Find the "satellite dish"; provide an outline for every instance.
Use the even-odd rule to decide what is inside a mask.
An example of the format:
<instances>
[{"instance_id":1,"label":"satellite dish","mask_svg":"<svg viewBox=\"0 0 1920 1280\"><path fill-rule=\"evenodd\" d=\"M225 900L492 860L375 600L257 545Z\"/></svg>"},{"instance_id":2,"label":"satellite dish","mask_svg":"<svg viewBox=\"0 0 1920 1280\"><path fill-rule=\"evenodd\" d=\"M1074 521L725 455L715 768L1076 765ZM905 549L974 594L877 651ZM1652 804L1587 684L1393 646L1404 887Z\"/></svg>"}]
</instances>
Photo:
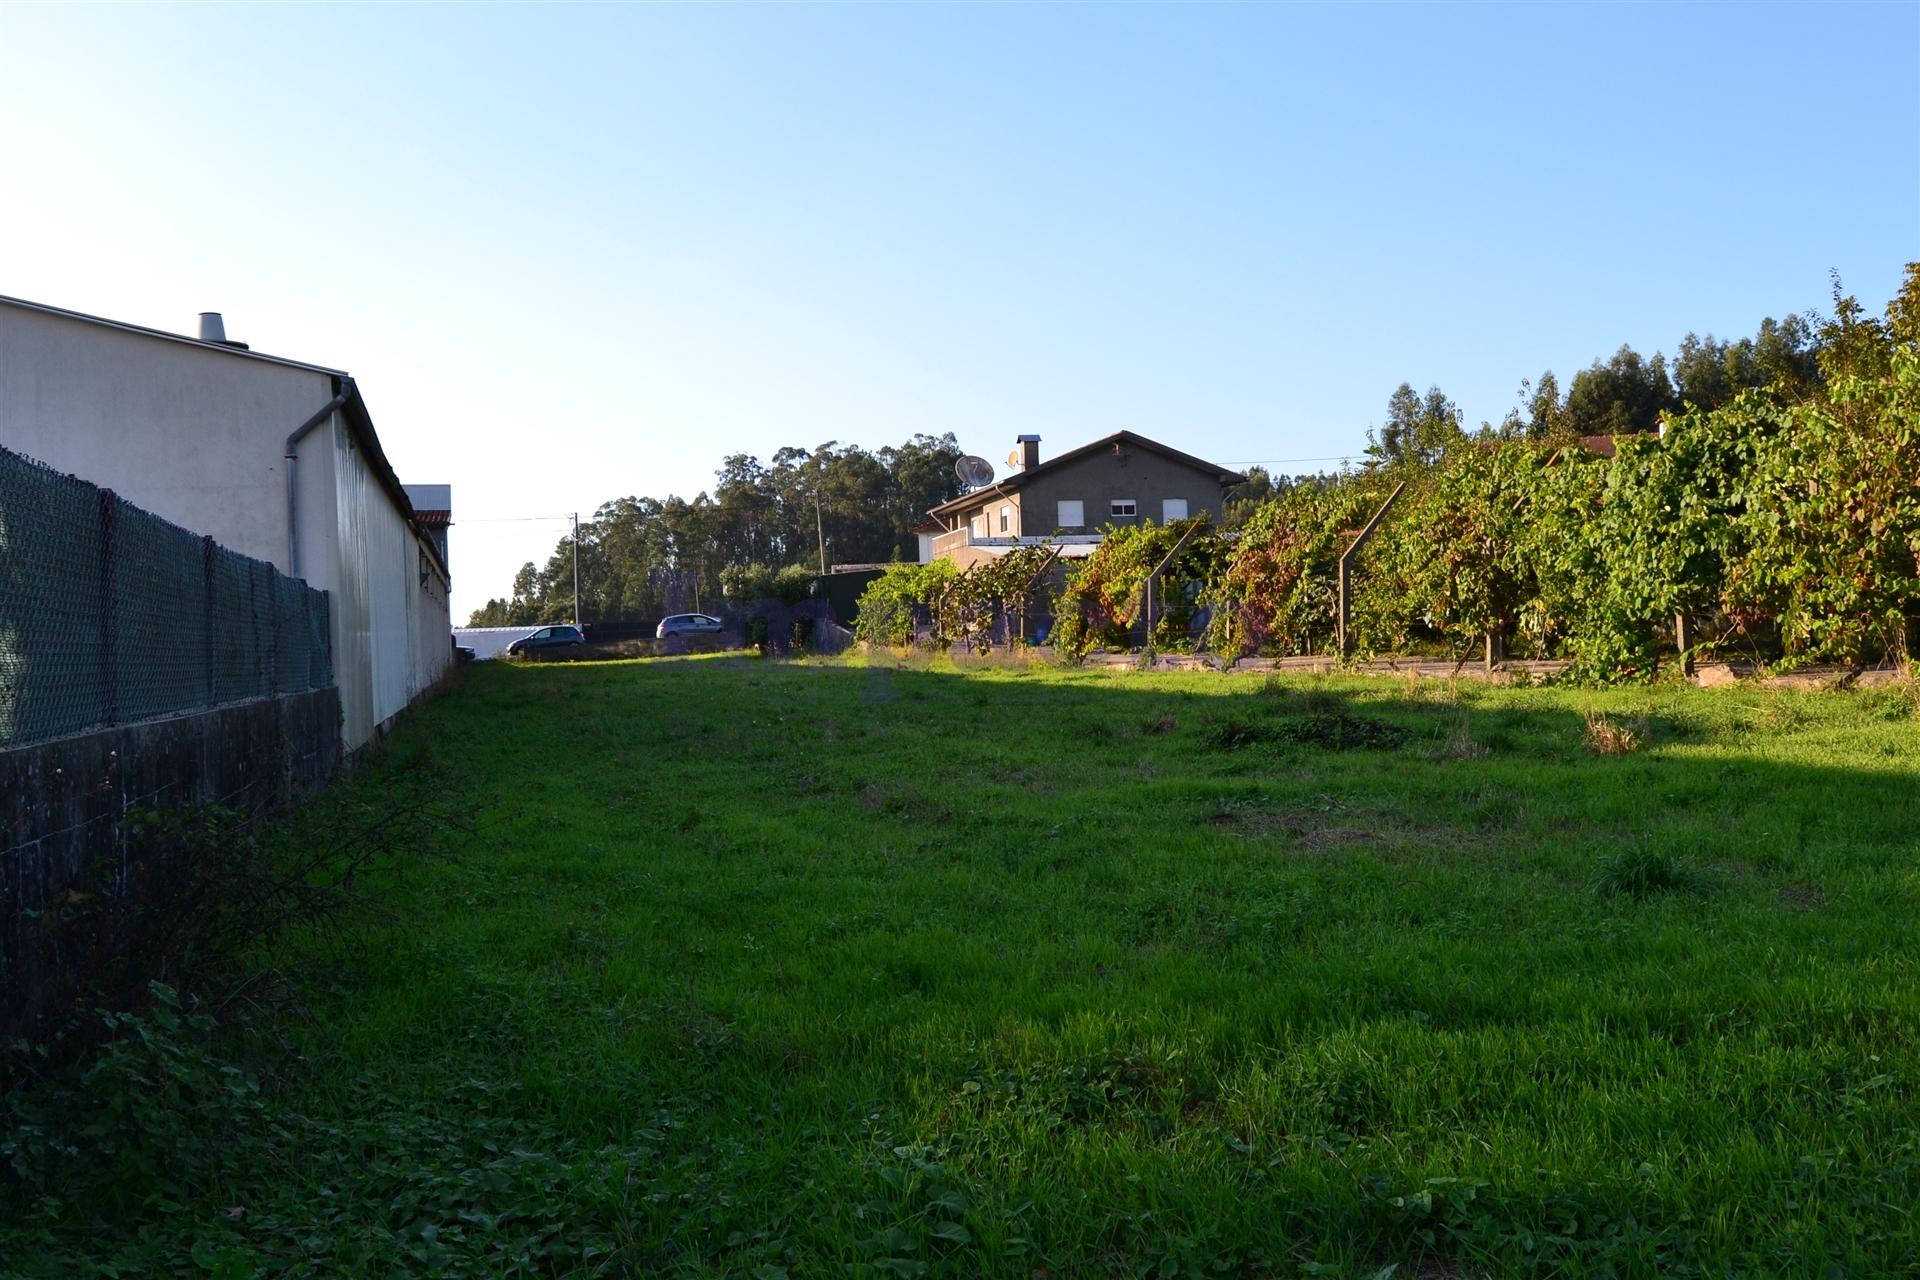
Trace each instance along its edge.
<instances>
[{"instance_id":1,"label":"satellite dish","mask_svg":"<svg viewBox=\"0 0 1920 1280\"><path fill-rule=\"evenodd\" d=\"M992 465L984 459L973 455L967 455L958 460L955 466L956 476L971 489L976 489L992 483L994 479L994 471Z\"/></svg>"}]
</instances>

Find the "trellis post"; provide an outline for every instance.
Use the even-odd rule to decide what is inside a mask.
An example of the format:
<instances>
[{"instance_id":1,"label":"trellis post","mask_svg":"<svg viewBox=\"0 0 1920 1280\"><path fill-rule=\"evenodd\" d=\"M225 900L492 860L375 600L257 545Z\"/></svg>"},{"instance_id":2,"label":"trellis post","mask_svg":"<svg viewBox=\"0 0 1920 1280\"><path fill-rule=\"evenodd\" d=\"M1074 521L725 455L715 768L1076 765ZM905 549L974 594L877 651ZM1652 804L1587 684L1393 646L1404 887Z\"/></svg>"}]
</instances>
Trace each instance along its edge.
<instances>
[{"instance_id":1,"label":"trellis post","mask_svg":"<svg viewBox=\"0 0 1920 1280\"><path fill-rule=\"evenodd\" d=\"M1353 646L1350 626L1352 567L1359 552L1372 535L1405 488L1405 481L1397 484L1385 500L1339 558L1337 570L1338 604L1336 627L1336 639L1339 656L1343 659L1351 656Z\"/></svg>"}]
</instances>

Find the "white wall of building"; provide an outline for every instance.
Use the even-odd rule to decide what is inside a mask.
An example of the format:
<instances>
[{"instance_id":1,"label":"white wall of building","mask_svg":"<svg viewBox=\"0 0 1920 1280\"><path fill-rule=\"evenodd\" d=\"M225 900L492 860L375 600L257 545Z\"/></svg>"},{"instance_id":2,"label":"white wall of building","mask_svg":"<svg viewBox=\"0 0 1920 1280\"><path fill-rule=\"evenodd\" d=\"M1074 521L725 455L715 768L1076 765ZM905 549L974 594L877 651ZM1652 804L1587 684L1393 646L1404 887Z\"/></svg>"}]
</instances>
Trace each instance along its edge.
<instances>
[{"instance_id":1,"label":"white wall of building","mask_svg":"<svg viewBox=\"0 0 1920 1280\"><path fill-rule=\"evenodd\" d=\"M314 586L325 576L334 595L335 672L341 695L344 741L350 750L368 741L396 715L440 680L451 665L450 583L431 549L430 538L412 525L395 505L341 414L302 442L300 467L327 471L326 488L335 499L327 540L301 550L303 569L312 566Z\"/></svg>"},{"instance_id":2,"label":"white wall of building","mask_svg":"<svg viewBox=\"0 0 1920 1280\"><path fill-rule=\"evenodd\" d=\"M283 450L285 437L333 397L332 377L323 371L233 355L64 316L0 305L0 444L113 491L133 504L288 572Z\"/></svg>"},{"instance_id":3,"label":"white wall of building","mask_svg":"<svg viewBox=\"0 0 1920 1280\"><path fill-rule=\"evenodd\" d=\"M290 573L285 438L334 397L336 377L331 371L0 301L0 444L105 488L164 518ZM440 679L451 663L448 581L426 538L405 518L342 413L336 411L297 446L299 577L330 595L334 669L342 703L342 744L350 751L366 744L385 723Z\"/></svg>"},{"instance_id":4,"label":"white wall of building","mask_svg":"<svg viewBox=\"0 0 1920 1280\"><path fill-rule=\"evenodd\" d=\"M508 627L456 628L453 633L456 643L474 650L476 660L488 660L504 655L509 645L539 629L532 626L514 626Z\"/></svg>"}]
</instances>

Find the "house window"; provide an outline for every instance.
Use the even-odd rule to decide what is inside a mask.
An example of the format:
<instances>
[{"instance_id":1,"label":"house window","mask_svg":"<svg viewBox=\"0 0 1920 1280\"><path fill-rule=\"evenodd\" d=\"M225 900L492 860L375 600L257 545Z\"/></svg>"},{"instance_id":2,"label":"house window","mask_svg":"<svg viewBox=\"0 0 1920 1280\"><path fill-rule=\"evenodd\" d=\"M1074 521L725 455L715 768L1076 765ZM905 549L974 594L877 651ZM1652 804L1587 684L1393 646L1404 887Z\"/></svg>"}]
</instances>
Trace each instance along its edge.
<instances>
[{"instance_id":1,"label":"house window","mask_svg":"<svg viewBox=\"0 0 1920 1280\"><path fill-rule=\"evenodd\" d=\"M1168 498L1163 500L1163 523L1186 519L1188 515L1188 501L1184 498Z\"/></svg>"},{"instance_id":2,"label":"house window","mask_svg":"<svg viewBox=\"0 0 1920 1280\"><path fill-rule=\"evenodd\" d=\"M1057 528L1081 528L1085 526L1084 505L1083 500L1060 500L1058 504Z\"/></svg>"},{"instance_id":3,"label":"house window","mask_svg":"<svg viewBox=\"0 0 1920 1280\"><path fill-rule=\"evenodd\" d=\"M999 530L1002 534L1011 532L1011 518L1012 509L1010 505L1003 505L999 512Z\"/></svg>"},{"instance_id":4,"label":"house window","mask_svg":"<svg viewBox=\"0 0 1920 1280\"><path fill-rule=\"evenodd\" d=\"M975 538L985 537L986 531L986 516L982 514L971 518L969 525L970 535Z\"/></svg>"},{"instance_id":5,"label":"house window","mask_svg":"<svg viewBox=\"0 0 1920 1280\"><path fill-rule=\"evenodd\" d=\"M1137 514L1137 504L1135 499L1115 499L1110 502L1110 517L1114 519L1134 519Z\"/></svg>"}]
</instances>

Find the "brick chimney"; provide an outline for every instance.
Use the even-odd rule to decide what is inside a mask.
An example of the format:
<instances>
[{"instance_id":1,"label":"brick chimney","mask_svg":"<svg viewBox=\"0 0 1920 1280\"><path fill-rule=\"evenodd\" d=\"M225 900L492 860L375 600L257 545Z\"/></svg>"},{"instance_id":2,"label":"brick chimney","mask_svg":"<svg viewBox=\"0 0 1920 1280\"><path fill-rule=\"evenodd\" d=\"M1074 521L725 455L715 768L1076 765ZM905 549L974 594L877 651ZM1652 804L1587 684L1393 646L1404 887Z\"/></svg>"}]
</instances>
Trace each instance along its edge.
<instances>
[{"instance_id":1,"label":"brick chimney","mask_svg":"<svg viewBox=\"0 0 1920 1280\"><path fill-rule=\"evenodd\" d=\"M1018 451L1020 455L1020 465L1022 470L1031 470L1039 465L1039 449L1040 437L1036 434L1022 434L1017 437Z\"/></svg>"}]
</instances>

